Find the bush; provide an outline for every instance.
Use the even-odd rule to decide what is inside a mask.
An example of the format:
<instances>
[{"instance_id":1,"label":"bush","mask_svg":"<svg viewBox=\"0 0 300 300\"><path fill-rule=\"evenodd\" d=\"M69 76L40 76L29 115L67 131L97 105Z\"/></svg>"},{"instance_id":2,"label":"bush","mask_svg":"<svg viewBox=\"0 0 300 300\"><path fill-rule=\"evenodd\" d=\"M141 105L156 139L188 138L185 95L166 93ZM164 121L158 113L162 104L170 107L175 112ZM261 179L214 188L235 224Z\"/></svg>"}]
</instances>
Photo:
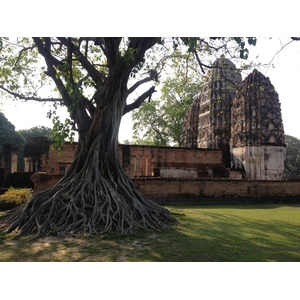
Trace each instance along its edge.
<instances>
[{"instance_id":1,"label":"bush","mask_svg":"<svg viewBox=\"0 0 300 300\"><path fill-rule=\"evenodd\" d=\"M7 210L18 206L26 202L31 198L32 194L32 190L30 189L25 188L21 189L16 189L11 187L2 195L0 195L0 211Z\"/></svg>"}]
</instances>

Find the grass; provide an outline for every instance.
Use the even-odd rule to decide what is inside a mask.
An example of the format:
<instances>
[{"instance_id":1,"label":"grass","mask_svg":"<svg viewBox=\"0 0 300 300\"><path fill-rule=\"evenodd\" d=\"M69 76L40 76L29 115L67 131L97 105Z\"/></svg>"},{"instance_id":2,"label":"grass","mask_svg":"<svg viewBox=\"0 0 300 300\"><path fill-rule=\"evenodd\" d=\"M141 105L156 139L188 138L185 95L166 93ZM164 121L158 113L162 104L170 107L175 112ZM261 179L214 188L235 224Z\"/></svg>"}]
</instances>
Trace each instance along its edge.
<instances>
[{"instance_id":1,"label":"grass","mask_svg":"<svg viewBox=\"0 0 300 300\"><path fill-rule=\"evenodd\" d=\"M36 237L28 236L18 238L11 234L0 234L0 261L82 261L113 262L117 261L138 262L253 262L283 261L288 262L300 261L300 205L261 205L223 205L218 206L168 207L181 223L177 227L160 232L154 231L149 232L143 231L136 232L130 235L120 235L110 234L99 236L75 236L71 237L45 236Z\"/></svg>"}]
</instances>

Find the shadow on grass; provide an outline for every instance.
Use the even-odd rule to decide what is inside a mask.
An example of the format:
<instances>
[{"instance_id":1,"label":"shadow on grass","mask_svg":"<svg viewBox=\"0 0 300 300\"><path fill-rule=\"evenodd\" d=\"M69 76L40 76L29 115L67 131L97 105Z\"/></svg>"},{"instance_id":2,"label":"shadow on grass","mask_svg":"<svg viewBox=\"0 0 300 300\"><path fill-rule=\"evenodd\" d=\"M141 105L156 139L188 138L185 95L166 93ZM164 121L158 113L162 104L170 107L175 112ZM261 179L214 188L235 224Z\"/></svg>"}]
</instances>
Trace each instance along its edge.
<instances>
[{"instance_id":1,"label":"shadow on grass","mask_svg":"<svg viewBox=\"0 0 300 300\"><path fill-rule=\"evenodd\" d=\"M246 261L250 262L261 261L300 261L300 206L294 206L283 207L274 205L273 206L213 207L176 207L170 208L181 223L177 226L168 230L160 231L139 231L129 235L117 235L111 234L100 236L91 236L57 237L51 236L14 238L14 236L0 235L0 261L117 261L196 262L207 261L211 262L236 261Z\"/></svg>"},{"instance_id":2,"label":"shadow on grass","mask_svg":"<svg viewBox=\"0 0 300 300\"><path fill-rule=\"evenodd\" d=\"M289 207L289 211L285 210L276 212L281 207L272 205L267 211L267 206L262 207L258 206L252 207L248 206L244 207L215 207L190 209L187 217L181 219L181 225L176 229L183 235L181 241L182 245L189 244L189 248L184 247L186 261L300 261L300 234L299 230L300 220L300 206L296 207L297 211L293 211L293 207ZM179 252L174 246L174 254ZM276 213L272 214L270 209L274 209ZM173 261L177 261L176 254ZM287 212L287 217L282 216Z\"/></svg>"}]
</instances>

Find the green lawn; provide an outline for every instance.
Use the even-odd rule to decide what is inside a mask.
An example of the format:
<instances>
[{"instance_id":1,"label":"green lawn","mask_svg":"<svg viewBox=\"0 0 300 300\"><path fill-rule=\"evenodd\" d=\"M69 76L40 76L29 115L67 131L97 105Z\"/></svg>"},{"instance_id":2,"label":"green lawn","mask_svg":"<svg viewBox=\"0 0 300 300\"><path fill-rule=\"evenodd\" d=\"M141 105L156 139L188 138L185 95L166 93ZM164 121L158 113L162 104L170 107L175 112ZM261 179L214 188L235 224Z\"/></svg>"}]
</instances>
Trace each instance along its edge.
<instances>
[{"instance_id":1,"label":"green lawn","mask_svg":"<svg viewBox=\"0 0 300 300\"><path fill-rule=\"evenodd\" d=\"M181 223L172 229L159 232L148 232L142 231L129 235L117 235L60 237L50 236L17 238L12 235L0 234L0 261L120 261L143 262L147 261L154 262L206 262L221 262L226 261L233 262L278 261L291 262L300 261L300 205L231 205L221 206L168 207Z\"/></svg>"}]
</instances>

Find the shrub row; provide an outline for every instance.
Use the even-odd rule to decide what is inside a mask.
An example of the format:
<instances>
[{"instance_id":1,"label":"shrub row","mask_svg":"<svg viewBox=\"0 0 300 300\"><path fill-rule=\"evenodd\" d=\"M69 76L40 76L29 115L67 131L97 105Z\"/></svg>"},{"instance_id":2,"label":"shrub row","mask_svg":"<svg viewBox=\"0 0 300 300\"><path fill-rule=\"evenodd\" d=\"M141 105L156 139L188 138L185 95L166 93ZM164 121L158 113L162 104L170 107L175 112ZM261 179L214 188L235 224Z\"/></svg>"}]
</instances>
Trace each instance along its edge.
<instances>
[{"instance_id":1,"label":"shrub row","mask_svg":"<svg viewBox=\"0 0 300 300\"><path fill-rule=\"evenodd\" d=\"M31 198L32 194L32 190L30 189L25 188L21 189L9 188L4 194L0 195L0 211L11 209L20 205L26 202Z\"/></svg>"}]
</instances>

